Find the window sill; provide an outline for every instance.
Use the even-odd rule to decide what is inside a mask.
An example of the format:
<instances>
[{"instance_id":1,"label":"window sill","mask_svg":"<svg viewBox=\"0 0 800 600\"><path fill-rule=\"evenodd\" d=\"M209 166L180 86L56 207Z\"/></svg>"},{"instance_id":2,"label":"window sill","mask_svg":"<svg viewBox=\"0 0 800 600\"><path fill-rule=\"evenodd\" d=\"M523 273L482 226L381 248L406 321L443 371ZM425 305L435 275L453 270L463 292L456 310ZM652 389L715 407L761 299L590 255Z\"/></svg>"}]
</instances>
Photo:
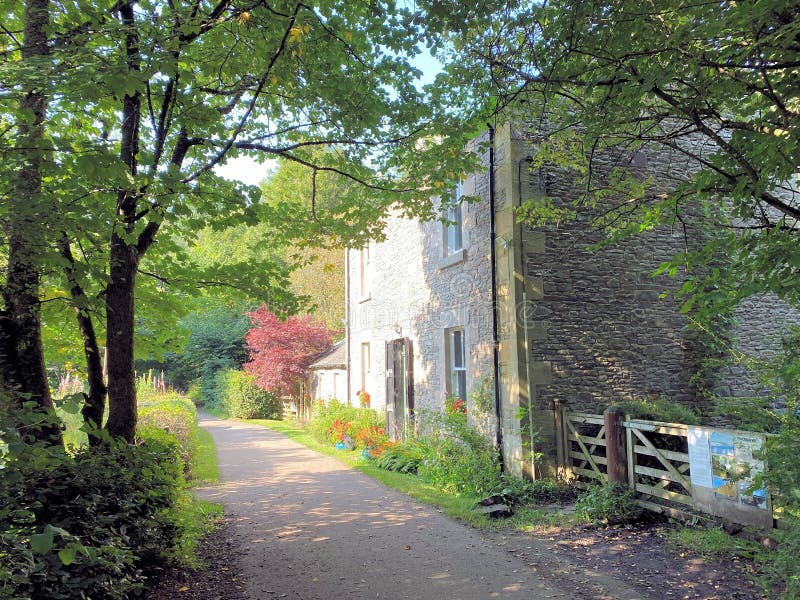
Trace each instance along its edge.
<instances>
[{"instance_id":1,"label":"window sill","mask_svg":"<svg viewBox=\"0 0 800 600\"><path fill-rule=\"evenodd\" d=\"M446 256L441 259L438 266L439 269L445 269L460 263L464 262L466 258L466 249L462 249Z\"/></svg>"}]
</instances>

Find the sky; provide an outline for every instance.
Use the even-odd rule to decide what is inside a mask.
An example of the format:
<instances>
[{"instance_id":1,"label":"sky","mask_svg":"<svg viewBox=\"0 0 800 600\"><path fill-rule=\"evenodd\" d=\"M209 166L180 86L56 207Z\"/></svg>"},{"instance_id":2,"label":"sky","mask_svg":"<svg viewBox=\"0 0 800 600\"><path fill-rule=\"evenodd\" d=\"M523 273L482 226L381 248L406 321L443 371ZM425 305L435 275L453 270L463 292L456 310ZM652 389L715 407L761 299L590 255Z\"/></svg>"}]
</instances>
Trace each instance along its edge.
<instances>
[{"instance_id":1,"label":"sky","mask_svg":"<svg viewBox=\"0 0 800 600\"><path fill-rule=\"evenodd\" d=\"M231 180L237 180L249 185L258 185L273 170L277 167L277 160L273 159L259 164L255 159L245 156L241 156L230 160L226 164L215 167L215 172L225 178ZM417 83L420 87L427 84L432 83L437 73L441 71L442 66L425 48L420 53L410 61L412 65L424 73Z\"/></svg>"}]
</instances>

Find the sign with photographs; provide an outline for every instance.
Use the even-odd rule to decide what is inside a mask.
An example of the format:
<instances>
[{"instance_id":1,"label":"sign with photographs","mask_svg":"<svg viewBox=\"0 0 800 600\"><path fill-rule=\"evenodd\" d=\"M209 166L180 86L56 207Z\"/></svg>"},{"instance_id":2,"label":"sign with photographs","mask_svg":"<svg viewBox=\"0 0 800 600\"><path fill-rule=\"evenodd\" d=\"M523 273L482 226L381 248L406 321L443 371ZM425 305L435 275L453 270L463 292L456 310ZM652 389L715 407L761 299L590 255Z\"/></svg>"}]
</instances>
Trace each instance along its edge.
<instances>
[{"instance_id":1,"label":"sign with photographs","mask_svg":"<svg viewBox=\"0 0 800 600\"><path fill-rule=\"evenodd\" d=\"M698 427L690 427L688 432L690 476L693 485L713 489L715 498L763 510L769 509L766 489L762 487L755 488L755 480L758 474L764 472L765 464L761 456L766 438L763 434L714 430Z\"/></svg>"}]
</instances>

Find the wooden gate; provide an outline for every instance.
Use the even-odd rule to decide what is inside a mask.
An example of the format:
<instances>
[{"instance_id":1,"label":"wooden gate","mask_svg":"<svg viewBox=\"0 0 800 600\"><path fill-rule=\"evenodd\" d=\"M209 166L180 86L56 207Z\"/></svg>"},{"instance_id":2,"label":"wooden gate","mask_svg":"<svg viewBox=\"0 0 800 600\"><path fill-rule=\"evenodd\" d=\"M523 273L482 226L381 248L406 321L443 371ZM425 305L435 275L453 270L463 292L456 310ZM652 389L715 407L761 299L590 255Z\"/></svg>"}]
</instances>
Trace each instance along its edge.
<instances>
[{"instance_id":1,"label":"wooden gate","mask_svg":"<svg viewBox=\"0 0 800 600\"><path fill-rule=\"evenodd\" d=\"M689 463L687 433L687 425L629 419L624 421L626 442L628 486L637 493L637 502L647 509L677 517L696 506L689 477ZM564 470L577 487L588 488L593 483L608 483L607 439L604 415L562 411Z\"/></svg>"},{"instance_id":2,"label":"wooden gate","mask_svg":"<svg viewBox=\"0 0 800 600\"><path fill-rule=\"evenodd\" d=\"M692 517L704 513L759 527L772 527L776 514L767 493L757 498L766 498L759 502L717 493L717 487L692 485L689 450L690 425L627 418L622 421L621 414L615 411L607 411L607 415L569 412L560 407L556 412L560 417L558 452L562 474L577 486L585 488L595 483L609 482L609 469L617 481L624 482L627 476L627 486L635 492L637 503L646 509L678 518ZM744 437L756 435L751 432L697 427L692 434L700 430L721 435ZM712 468L712 447L706 449L708 457L708 470ZM609 449L609 437L619 439L619 445ZM624 429L624 445L620 438ZM609 456L614 462L609 467ZM615 421L613 414L621 415ZM707 468L698 462L698 468Z\"/></svg>"},{"instance_id":3,"label":"wooden gate","mask_svg":"<svg viewBox=\"0 0 800 600\"><path fill-rule=\"evenodd\" d=\"M574 478L574 485L588 489L592 482L607 482L607 470L605 429L603 416L594 414L569 412L563 411L562 416L563 430L562 434L564 463L565 470L569 477Z\"/></svg>"},{"instance_id":4,"label":"wooden gate","mask_svg":"<svg viewBox=\"0 0 800 600\"><path fill-rule=\"evenodd\" d=\"M628 486L636 491L641 505L657 512L675 513L684 508L696 508L689 476L689 463L687 433L688 425L629 419L624 421L626 442ZM606 429L603 415L563 411L562 416L563 430L562 434L565 469L577 486L587 488L593 483L606 483L608 479L608 464L606 456Z\"/></svg>"},{"instance_id":5,"label":"wooden gate","mask_svg":"<svg viewBox=\"0 0 800 600\"><path fill-rule=\"evenodd\" d=\"M625 421L628 476L629 487L638 493L637 503L650 510L678 517L685 513L685 509L695 509L696 505L689 476L689 462L687 432L688 425L631 419Z\"/></svg>"}]
</instances>

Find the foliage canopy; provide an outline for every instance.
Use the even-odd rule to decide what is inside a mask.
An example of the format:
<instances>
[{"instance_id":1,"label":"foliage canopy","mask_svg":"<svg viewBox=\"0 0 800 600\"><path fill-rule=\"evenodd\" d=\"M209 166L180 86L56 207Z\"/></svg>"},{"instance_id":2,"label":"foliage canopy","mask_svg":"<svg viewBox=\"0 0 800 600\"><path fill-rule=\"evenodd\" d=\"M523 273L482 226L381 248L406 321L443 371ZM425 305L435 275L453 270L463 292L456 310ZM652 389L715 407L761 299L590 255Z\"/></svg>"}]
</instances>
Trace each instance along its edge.
<instances>
[{"instance_id":1,"label":"foliage canopy","mask_svg":"<svg viewBox=\"0 0 800 600\"><path fill-rule=\"evenodd\" d=\"M683 293L700 293L694 306L707 319L752 293L772 292L796 305L800 299L797 223L800 213L797 178L800 161L800 110L795 89L800 55L800 13L795 2L684 2L680 0L605 0L589 2L554 1L543 3L504 2L475 17L462 20L460 10L442 10L453 3L431 2L438 16L453 32L443 52L453 58L447 71L450 81L468 81L461 106L475 113L497 112L533 124L539 149L534 166L568 167L582 185L580 197L563 199L571 210L593 210L601 204L596 223L614 237L666 224L681 230L687 222L703 219L714 229L713 239L664 267L671 272L684 265L692 272ZM673 180L643 186L629 175L643 156L655 152L674 161ZM554 217L552 208L542 200L527 207L529 217ZM697 274L695 267L723 258L730 268ZM616 156L618 172L609 174L598 167L600 157ZM612 207L601 202L616 197Z\"/></svg>"},{"instance_id":2,"label":"foliage canopy","mask_svg":"<svg viewBox=\"0 0 800 600\"><path fill-rule=\"evenodd\" d=\"M299 316L290 316L283 321L266 307L263 306L249 314L253 324L245 339L250 351L250 361L244 365L245 371L256 376L258 385L264 389L283 394L293 394L297 384L302 377L307 366L324 350L330 346L334 332L328 329L324 323L316 321L307 315Z\"/></svg>"},{"instance_id":3,"label":"foliage canopy","mask_svg":"<svg viewBox=\"0 0 800 600\"><path fill-rule=\"evenodd\" d=\"M287 286L285 265L267 252L258 265L227 261L192 265L185 250L200 230L266 220L303 223L303 236L334 233L341 242L379 230L380 217L397 204L404 212L431 215L430 193L466 168L459 131L413 83L419 73L408 64L423 36L418 15L391 0L379 3L236 0L166 2L162 0L87 1L3 0L2 80L8 84L0 99L0 144L4 157L0 180L4 200L0 212L9 249L4 304L9 318L1 347L8 343L8 372L30 372L41 385L27 392L49 404L40 331L39 299L65 303L75 313L89 369L91 420L101 420L106 390L100 378L100 345L108 347L109 432L131 440L135 426L134 331L143 306L160 304L169 293L194 294L198 287L232 287L260 296L276 309L293 310L296 304ZM301 211L305 219L290 218L287 205L259 205L259 189L224 180L213 169L239 154L284 159L306 168L311 175L310 204ZM338 184L335 206L316 206L318 188ZM165 331L168 318L156 318L150 331ZM301 232L286 226L284 234Z\"/></svg>"}]
</instances>

